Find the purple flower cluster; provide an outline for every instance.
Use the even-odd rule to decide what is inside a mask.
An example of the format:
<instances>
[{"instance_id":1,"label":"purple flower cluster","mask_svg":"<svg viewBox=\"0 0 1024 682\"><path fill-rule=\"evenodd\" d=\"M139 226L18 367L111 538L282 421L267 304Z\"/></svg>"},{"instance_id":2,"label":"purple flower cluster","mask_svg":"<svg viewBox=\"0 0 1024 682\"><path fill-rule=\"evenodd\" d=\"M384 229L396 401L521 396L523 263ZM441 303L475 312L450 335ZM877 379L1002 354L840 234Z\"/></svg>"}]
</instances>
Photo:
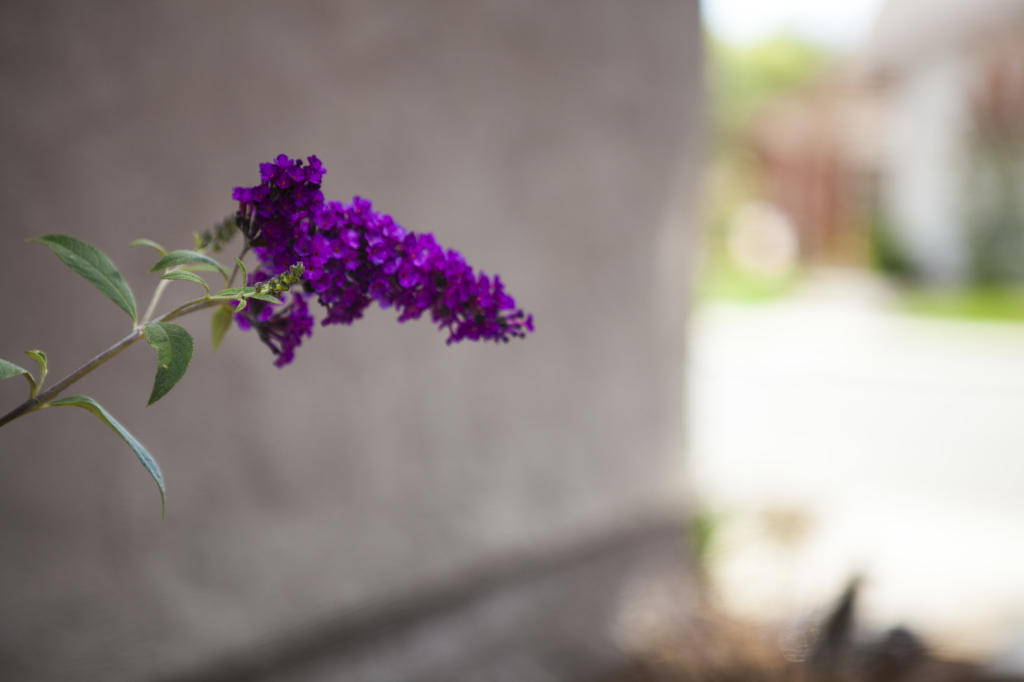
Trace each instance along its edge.
<instances>
[{"instance_id":1,"label":"purple flower cluster","mask_svg":"<svg viewBox=\"0 0 1024 682\"><path fill-rule=\"evenodd\" d=\"M303 336L311 337L315 321L309 311L305 294L293 293L291 302L275 310L276 306L258 301L252 301L248 308L260 308L248 314L244 312L236 314L236 321L241 329L248 330L255 327L262 341L272 349L276 355L275 366L282 367L294 361L294 349L300 345Z\"/></svg>"},{"instance_id":2,"label":"purple flower cluster","mask_svg":"<svg viewBox=\"0 0 1024 682\"><path fill-rule=\"evenodd\" d=\"M314 295L328 311L321 324L352 324L375 299L382 308L395 307L399 312L398 322L419 318L429 310L432 320L449 333L447 344L465 339L506 341L533 331L533 317L518 309L498 276L476 275L459 252L441 247L431 234L409 233L389 216L372 211L371 203L357 196L351 203L325 202L319 186L325 171L316 156L309 156L307 165L281 154L271 163L260 164L261 183L253 188L235 188L233 198L239 201L239 224L262 264L250 277L250 285L274 277L300 262L305 268L304 292L293 294L292 301L282 307L252 300L245 312L238 315L240 327L255 327L263 340L276 352L278 367L290 363L303 336L312 335L313 320L305 300Z\"/></svg>"}]
</instances>

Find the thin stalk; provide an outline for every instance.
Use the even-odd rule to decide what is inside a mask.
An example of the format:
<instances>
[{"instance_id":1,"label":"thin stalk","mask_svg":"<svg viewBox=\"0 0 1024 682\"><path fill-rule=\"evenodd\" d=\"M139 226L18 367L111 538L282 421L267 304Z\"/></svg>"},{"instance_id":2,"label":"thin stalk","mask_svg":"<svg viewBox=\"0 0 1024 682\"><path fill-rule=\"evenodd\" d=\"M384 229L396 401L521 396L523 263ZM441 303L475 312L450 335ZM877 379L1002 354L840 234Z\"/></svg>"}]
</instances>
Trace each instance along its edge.
<instances>
[{"instance_id":1,"label":"thin stalk","mask_svg":"<svg viewBox=\"0 0 1024 682\"><path fill-rule=\"evenodd\" d=\"M158 283L157 287L149 305L141 322L143 324L149 322L162 295L170 280L165 280L161 279Z\"/></svg>"},{"instance_id":2,"label":"thin stalk","mask_svg":"<svg viewBox=\"0 0 1024 682\"><path fill-rule=\"evenodd\" d=\"M135 328L130 334L93 358L75 370L45 391L41 392L35 397L27 400L16 408L0 418L0 427L17 418L31 412L39 409L49 402L56 398L58 394L83 377L143 337L142 328Z\"/></svg>"},{"instance_id":3,"label":"thin stalk","mask_svg":"<svg viewBox=\"0 0 1024 682\"><path fill-rule=\"evenodd\" d=\"M228 304L229 301L222 299L211 300L207 298L200 298L186 303L158 318L155 322L169 321L192 313L206 308Z\"/></svg>"},{"instance_id":4,"label":"thin stalk","mask_svg":"<svg viewBox=\"0 0 1024 682\"><path fill-rule=\"evenodd\" d=\"M144 315L141 324L149 322L164 291L170 282L170 280L161 279L158 283L157 287ZM170 268L166 269L165 273L183 269L184 266L175 266ZM205 250L200 250L199 253L204 253ZM226 288L231 286L229 283Z\"/></svg>"},{"instance_id":5,"label":"thin stalk","mask_svg":"<svg viewBox=\"0 0 1024 682\"><path fill-rule=\"evenodd\" d=\"M83 377L125 349L144 337L143 327L139 325L131 333L72 372L48 389L29 399L0 418L0 427L26 414L40 409L53 400L63 391ZM205 298L193 300L158 318L155 322L168 321L210 307L224 304L224 301L211 300Z\"/></svg>"},{"instance_id":6,"label":"thin stalk","mask_svg":"<svg viewBox=\"0 0 1024 682\"><path fill-rule=\"evenodd\" d=\"M75 370L48 389L29 399L0 418L0 427L26 414L40 409L58 396L61 392L132 344L144 337L143 325L149 321L163 292L169 281L161 279L155 291L154 295L140 324L133 329L131 333ZM225 304L224 300L213 300L206 297L190 301L159 317L154 322L169 321L206 308ZM238 272L237 262L228 283L229 288ZM241 252L239 259L243 258L249 249L247 245Z\"/></svg>"}]
</instances>

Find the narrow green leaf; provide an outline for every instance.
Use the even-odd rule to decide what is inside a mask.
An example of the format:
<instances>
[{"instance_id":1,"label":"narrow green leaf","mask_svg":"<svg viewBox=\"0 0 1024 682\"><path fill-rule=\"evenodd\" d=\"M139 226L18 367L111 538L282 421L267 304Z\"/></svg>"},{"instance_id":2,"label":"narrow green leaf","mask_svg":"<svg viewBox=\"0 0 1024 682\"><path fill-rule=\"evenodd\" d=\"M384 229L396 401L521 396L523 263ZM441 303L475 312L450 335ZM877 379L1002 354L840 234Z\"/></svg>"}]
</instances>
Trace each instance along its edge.
<instances>
[{"instance_id":1,"label":"narrow green leaf","mask_svg":"<svg viewBox=\"0 0 1024 682\"><path fill-rule=\"evenodd\" d=\"M211 296L211 300L221 300L238 301L243 298L252 298L279 305L283 303L283 300L272 295L268 294L255 294L255 287L245 287L244 291L241 287L234 287L223 290Z\"/></svg>"},{"instance_id":2,"label":"narrow green leaf","mask_svg":"<svg viewBox=\"0 0 1024 682\"><path fill-rule=\"evenodd\" d=\"M27 240L43 243L48 247L66 264L90 282L100 291L131 316L133 323L137 321L135 301L130 288L108 257L92 245L73 237L65 235L46 235L41 237Z\"/></svg>"},{"instance_id":3,"label":"narrow green leaf","mask_svg":"<svg viewBox=\"0 0 1024 682\"><path fill-rule=\"evenodd\" d=\"M231 308L227 306L218 306L211 319L211 327L213 348L214 352L218 349L226 333L229 329L233 318L233 312Z\"/></svg>"},{"instance_id":4,"label":"narrow green leaf","mask_svg":"<svg viewBox=\"0 0 1024 682\"><path fill-rule=\"evenodd\" d=\"M181 269L193 272L222 272L222 270L219 266L215 266L203 263L199 263L180 267Z\"/></svg>"},{"instance_id":5,"label":"narrow green leaf","mask_svg":"<svg viewBox=\"0 0 1024 682\"><path fill-rule=\"evenodd\" d=\"M246 287L244 290L240 287L231 287L223 290L212 296L213 299L226 300L236 300L240 298L243 292L251 294L255 292L255 287Z\"/></svg>"},{"instance_id":6,"label":"narrow green leaf","mask_svg":"<svg viewBox=\"0 0 1024 682\"><path fill-rule=\"evenodd\" d=\"M246 267L240 259L236 258L236 263L241 272L242 278L241 283L243 287L247 287L249 282L248 277L248 272Z\"/></svg>"},{"instance_id":7,"label":"narrow green leaf","mask_svg":"<svg viewBox=\"0 0 1024 682\"><path fill-rule=\"evenodd\" d=\"M41 374L38 383L38 387L41 388L45 380L48 370L46 353L39 350L25 351L25 353L36 361L40 368Z\"/></svg>"},{"instance_id":8,"label":"narrow green leaf","mask_svg":"<svg viewBox=\"0 0 1024 682\"><path fill-rule=\"evenodd\" d=\"M31 374L26 370L8 361L0 359L0 381L17 376L21 375L25 377L29 383L31 395L34 398L38 391L37 385Z\"/></svg>"},{"instance_id":9,"label":"narrow green leaf","mask_svg":"<svg viewBox=\"0 0 1024 682\"><path fill-rule=\"evenodd\" d=\"M29 375L28 371L8 361L0 359L0 381L20 375Z\"/></svg>"},{"instance_id":10,"label":"narrow green leaf","mask_svg":"<svg viewBox=\"0 0 1024 682\"><path fill-rule=\"evenodd\" d=\"M256 290L254 286L243 287L235 287L227 288L212 295L211 298L215 299L230 300L237 300L243 297L250 297L254 295Z\"/></svg>"},{"instance_id":11,"label":"narrow green leaf","mask_svg":"<svg viewBox=\"0 0 1024 682\"><path fill-rule=\"evenodd\" d=\"M168 253L164 247L154 241L147 239L136 239L129 244L129 246L148 246L158 251L162 256L166 256Z\"/></svg>"},{"instance_id":12,"label":"narrow green leaf","mask_svg":"<svg viewBox=\"0 0 1024 682\"><path fill-rule=\"evenodd\" d=\"M203 286L206 290L207 296L211 293L209 287L201 277L190 272L179 270L166 273L160 279L169 280L183 280L197 283Z\"/></svg>"},{"instance_id":13,"label":"narrow green leaf","mask_svg":"<svg viewBox=\"0 0 1024 682\"><path fill-rule=\"evenodd\" d=\"M238 313L242 311L246 308L247 304L247 299L241 299L238 303L234 310L234 313Z\"/></svg>"},{"instance_id":14,"label":"narrow green leaf","mask_svg":"<svg viewBox=\"0 0 1024 682\"><path fill-rule=\"evenodd\" d=\"M163 269L181 265L185 265L199 263L214 267L227 280L229 276L228 271L220 264L208 256L195 251L183 250L177 250L169 253L158 261L150 270L151 273Z\"/></svg>"},{"instance_id":15,"label":"narrow green leaf","mask_svg":"<svg viewBox=\"0 0 1024 682\"><path fill-rule=\"evenodd\" d=\"M142 445L115 419L108 412L92 399L86 396L78 395L65 398L48 403L45 407L70 406L78 406L88 410L101 419L123 439L132 449L156 482L160 491L163 515L166 515L166 496L163 478L159 467L154 459Z\"/></svg>"},{"instance_id":16,"label":"narrow green leaf","mask_svg":"<svg viewBox=\"0 0 1024 682\"><path fill-rule=\"evenodd\" d=\"M157 350L157 358L158 364L155 383L147 405L151 405L165 395L186 373L193 354L194 343L192 338L185 329L175 324L166 322L144 324L145 337L148 343Z\"/></svg>"}]
</instances>

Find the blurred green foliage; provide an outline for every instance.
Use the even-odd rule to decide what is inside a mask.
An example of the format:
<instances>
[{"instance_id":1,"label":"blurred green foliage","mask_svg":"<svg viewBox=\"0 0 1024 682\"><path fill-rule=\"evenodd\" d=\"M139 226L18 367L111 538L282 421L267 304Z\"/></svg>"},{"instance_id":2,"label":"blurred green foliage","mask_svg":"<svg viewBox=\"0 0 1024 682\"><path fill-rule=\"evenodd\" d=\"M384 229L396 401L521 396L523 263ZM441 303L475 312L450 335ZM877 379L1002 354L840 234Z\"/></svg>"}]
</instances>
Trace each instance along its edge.
<instances>
[{"instance_id":1,"label":"blurred green foliage","mask_svg":"<svg viewBox=\"0 0 1024 682\"><path fill-rule=\"evenodd\" d=\"M920 315L984 321L1024 322L1024 290L1017 288L989 287L976 287L960 290L912 289L904 291L901 297L901 307L904 311Z\"/></svg>"},{"instance_id":2,"label":"blurred green foliage","mask_svg":"<svg viewBox=\"0 0 1024 682\"><path fill-rule=\"evenodd\" d=\"M1024 282L1024 144L1019 135L988 131L987 135L976 131L970 152L971 164L968 172L967 207L965 219L968 230L968 252L969 280L972 285L988 288L1003 286L1021 286Z\"/></svg>"},{"instance_id":3,"label":"blurred green foliage","mask_svg":"<svg viewBox=\"0 0 1024 682\"><path fill-rule=\"evenodd\" d=\"M690 521L690 536L693 555L697 566L703 571L709 571L711 557L715 543L720 539L724 516L702 506L694 512Z\"/></svg>"},{"instance_id":4,"label":"blurred green foliage","mask_svg":"<svg viewBox=\"0 0 1024 682\"><path fill-rule=\"evenodd\" d=\"M804 278L799 271L794 271L781 278L768 279L746 272L735 266L723 254L715 258L709 258L696 293L698 301L715 300L725 300L738 303L757 303L776 300L790 294Z\"/></svg>"},{"instance_id":5,"label":"blurred green foliage","mask_svg":"<svg viewBox=\"0 0 1024 682\"><path fill-rule=\"evenodd\" d=\"M807 85L824 70L833 57L832 52L795 36L784 34L749 47L731 46L712 37L708 37L708 86L716 145L715 156L727 150L736 151L735 146L742 145L751 122L758 110L773 100Z\"/></svg>"},{"instance_id":6,"label":"blurred green foliage","mask_svg":"<svg viewBox=\"0 0 1024 682\"><path fill-rule=\"evenodd\" d=\"M916 265L911 258L899 237L894 231L878 198L874 197L871 202L868 235L868 252L871 266L879 272L895 280L905 283L914 283L920 281L920 274Z\"/></svg>"}]
</instances>

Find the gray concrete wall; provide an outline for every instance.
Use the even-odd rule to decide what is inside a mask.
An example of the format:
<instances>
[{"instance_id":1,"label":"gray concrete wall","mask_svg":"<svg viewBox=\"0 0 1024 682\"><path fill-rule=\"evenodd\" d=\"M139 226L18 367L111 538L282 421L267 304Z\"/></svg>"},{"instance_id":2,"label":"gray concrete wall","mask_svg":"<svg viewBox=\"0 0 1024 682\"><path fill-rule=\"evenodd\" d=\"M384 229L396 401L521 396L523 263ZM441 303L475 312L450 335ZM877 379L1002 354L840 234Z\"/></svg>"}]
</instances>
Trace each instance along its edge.
<instances>
[{"instance_id":1,"label":"gray concrete wall","mask_svg":"<svg viewBox=\"0 0 1024 682\"><path fill-rule=\"evenodd\" d=\"M319 155L328 169L323 192L340 200L362 193L412 231L431 231L479 268L501 273L519 302L536 315L537 334L507 346L466 344L450 347L428 321L396 325L393 312L374 309L353 328L319 328L290 367L279 371L255 336L232 330L218 354L211 354L206 314L184 319L198 343L190 372L166 398L145 408L155 370L153 349L138 344L74 387L111 410L157 456L168 482L168 516L161 523L156 489L125 444L84 410L46 410L3 427L0 438L0 669L9 680L83 679L134 680L182 675L328 620L363 613L480 568L656 515L671 497L667 475L679 445L687 244L700 129L700 37L697 1L620 1L367 2L25 2L0 4L0 285L4 291L0 356L24 365L22 350L40 348L51 354L51 376L62 376L130 330L125 315L29 237L54 232L73 234L102 248L122 270L143 306L153 288L153 251L126 246L137 236L187 248L190 235L231 212L230 188L257 181L257 163L279 153ZM0 383L0 411L23 400L24 381Z\"/></svg>"}]
</instances>

